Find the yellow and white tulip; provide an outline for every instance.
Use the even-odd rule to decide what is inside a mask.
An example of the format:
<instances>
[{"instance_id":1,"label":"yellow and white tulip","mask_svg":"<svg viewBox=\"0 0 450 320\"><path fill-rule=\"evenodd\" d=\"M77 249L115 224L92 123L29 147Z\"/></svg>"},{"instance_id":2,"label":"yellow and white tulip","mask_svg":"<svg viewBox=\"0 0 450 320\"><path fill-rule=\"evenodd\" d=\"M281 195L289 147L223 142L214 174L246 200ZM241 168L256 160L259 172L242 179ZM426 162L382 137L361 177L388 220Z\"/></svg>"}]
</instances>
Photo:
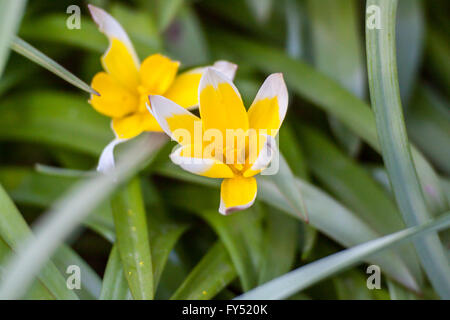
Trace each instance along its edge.
<instances>
[{"instance_id":1,"label":"yellow and white tulip","mask_svg":"<svg viewBox=\"0 0 450 320\"><path fill-rule=\"evenodd\" d=\"M104 33L109 39L109 47L100 59L105 72L96 73L90 86L101 95L92 95L89 101L96 111L111 118L111 125L116 137L103 151L98 164L98 171L105 171L114 166L113 150L117 144L134 137L145 131L162 131L159 125L153 116L147 112L146 105L149 95L162 95L173 101L184 108L192 108L198 106L198 86L205 67L193 69L177 75L180 63L160 54L152 54L141 63L127 34L120 24L108 13L97 7L89 5L90 12L100 31ZM218 61L212 66L233 79L237 66L225 61Z\"/></svg>"},{"instance_id":2,"label":"yellow and white tulip","mask_svg":"<svg viewBox=\"0 0 450 320\"><path fill-rule=\"evenodd\" d=\"M221 186L219 213L226 215L235 211L246 209L254 203L257 193L257 183L254 176L267 168L276 152L276 145L275 138L286 114L288 103L288 94L282 74L278 73L270 75L264 82L251 106L247 112L237 89L230 78L225 74L213 68L208 68L202 75L198 89L200 118L193 114L184 107L169 99L160 95L150 95L151 106L149 110L161 127L170 137L178 142L179 146L170 156L171 160L185 170L192 173L212 178L223 178ZM235 138L242 138L243 143L235 143Z\"/></svg>"}]
</instances>

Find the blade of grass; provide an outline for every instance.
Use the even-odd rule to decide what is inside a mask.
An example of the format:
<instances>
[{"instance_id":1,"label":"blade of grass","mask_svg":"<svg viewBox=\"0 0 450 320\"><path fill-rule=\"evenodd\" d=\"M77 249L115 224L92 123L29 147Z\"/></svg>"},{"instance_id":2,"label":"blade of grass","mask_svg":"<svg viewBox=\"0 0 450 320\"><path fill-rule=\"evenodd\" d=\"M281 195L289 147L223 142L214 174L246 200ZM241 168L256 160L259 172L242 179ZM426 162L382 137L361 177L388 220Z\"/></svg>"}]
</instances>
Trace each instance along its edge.
<instances>
[{"instance_id":1,"label":"blade of grass","mask_svg":"<svg viewBox=\"0 0 450 320\"><path fill-rule=\"evenodd\" d=\"M359 31L357 9L357 2L353 0L346 1L326 0L319 1L309 0L307 2L310 17L314 63L318 70L329 76L358 97L363 99L365 95L365 69L362 50L363 46L360 38ZM333 116L329 114L329 120L330 126L335 136L341 144L350 155L355 155L360 148L361 143L358 137L352 133L349 129Z\"/></svg>"},{"instance_id":2,"label":"blade of grass","mask_svg":"<svg viewBox=\"0 0 450 320\"><path fill-rule=\"evenodd\" d=\"M450 213L446 213L444 216L420 226L413 227L370 241L321 259L292 271L285 275L273 280L238 297L239 300L272 299L283 299L312 285L330 276L359 263L366 258L379 252L408 240L413 237L423 236L433 231L448 228L450 225Z\"/></svg>"},{"instance_id":3,"label":"blade of grass","mask_svg":"<svg viewBox=\"0 0 450 320\"><path fill-rule=\"evenodd\" d=\"M420 225L431 219L431 215L428 211L412 158L403 117L397 74L395 39L395 29L397 1L375 0L368 0L367 6L374 5L380 7L380 18L383 22L383 28L379 30L366 28L367 59L370 90L372 105L375 115L380 144L383 157L398 206L403 215L406 225L411 226ZM415 241L417 252L427 275L436 290L442 298L450 299L450 267L446 252L436 233Z\"/></svg>"},{"instance_id":4,"label":"blade of grass","mask_svg":"<svg viewBox=\"0 0 450 320\"><path fill-rule=\"evenodd\" d=\"M280 152L278 160L279 166L278 171L276 174L264 176L268 179L274 183L278 188L285 198L288 205L292 207L292 210L298 214L304 221L308 222L308 215L307 208L304 202L303 197L301 193L295 186L296 183L295 178L289 166L281 153Z\"/></svg>"},{"instance_id":5,"label":"blade of grass","mask_svg":"<svg viewBox=\"0 0 450 320\"><path fill-rule=\"evenodd\" d=\"M135 300L152 300L154 291L153 275L151 254L146 219L146 215L144 206L139 178L135 177L120 190L117 193L112 199L111 204L116 230L117 240L116 238L117 246L123 265L125 276L128 282L130 290Z\"/></svg>"},{"instance_id":6,"label":"blade of grass","mask_svg":"<svg viewBox=\"0 0 450 320\"><path fill-rule=\"evenodd\" d=\"M408 133L411 138L441 171L445 172L445 174L450 175L450 148L446 147L450 145L450 132L449 128L450 120L450 108L449 104L444 97L427 85L423 84L417 89L413 99L405 115Z\"/></svg>"},{"instance_id":7,"label":"blade of grass","mask_svg":"<svg viewBox=\"0 0 450 320\"><path fill-rule=\"evenodd\" d=\"M100 154L105 145L114 138L110 128L110 121L105 117L99 114L87 104L86 98L79 95L70 94L53 91L37 91L27 94L22 94L3 100L0 104L2 115L0 119L0 140L17 141L24 141L62 147L96 156Z\"/></svg>"},{"instance_id":8,"label":"blade of grass","mask_svg":"<svg viewBox=\"0 0 450 320\"><path fill-rule=\"evenodd\" d=\"M300 138L303 143L305 150L305 154L308 160L308 164L317 179L341 201L351 209L380 235L385 235L403 229L405 226L400 213L396 207L394 202L374 180L369 175L366 170L359 166L354 160L347 156L323 136L318 131L308 127L300 127ZM419 283L422 283L422 274L420 268L420 264L411 245L405 246L396 251L402 257L413 274Z\"/></svg>"},{"instance_id":9,"label":"blade of grass","mask_svg":"<svg viewBox=\"0 0 450 320\"><path fill-rule=\"evenodd\" d=\"M3 240L11 249L15 253L19 252L20 247L23 243L23 241L29 238L33 239L31 231L22 216L8 196L0 184L0 236ZM72 291L67 288L65 280L53 263L45 260L39 274L34 274L29 280L32 281L36 275L54 297L58 299L78 299L77 295ZM8 261L5 261L2 267L3 270L2 285L7 283L9 274L7 269L5 266ZM24 290L18 297L22 297L25 292ZM23 275L17 275L20 277Z\"/></svg>"},{"instance_id":10,"label":"blade of grass","mask_svg":"<svg viewBox=\"0 0 450 320\"><path fill-rule=\"evenodd\" d=\"M263 249L262 246L262 213L256 208L251 208L234 214L229 216L221 216L216 210L212 211L205 211L199 212L200 216L208 222L216 232L228 251L231 259L240 278L243 289L246 291L257 285L259 271L257 268L260 264Z\"/></svg>"},{"instance_id":11,"label":"blade of grass","mask_svg":"<svg viewBox=\"0 0 450 320\"><path fill-rule=\"evenodd\" d=\"M41 208L47 208L74 185L79 180L69 176L55 176L55 170L52 170L50 175L41 174L32 170L27 168L5 167L0 167L0 182L11 197L16 203L29 206L35 206ZM110 242L114 242L115 238L115 233L113 220L109 203L101 203L83 223L101 235Z\"/></svg>"},{"instance_id":12,"label":"blade of grass","mask_svg":"<svg viewBox=\"0 0 450 320\"><path fill-rule=\"evenodd\" d=\"M44 54L23 40L15 36L11 44L11 49L21 55L25 57L46 69L70 83L76 87L87 92L91 94L100 95L87 84L66 69Z\"/></svg>"},{"instance_id":13,"label":"blade of grass","mask_svg":"<svg viewBox=\"0 0 450 320\"><path fill-rule=\"evenodd\" d=\"M9 55L9 48L10 42L16 33L18 29L26 4L26 0L17 0L13 1L9 0L0 0L0 79L1 77Z\"/></svg>"},{"instance_id":14,"label":"blade of grass","mask_svg":"<svg viewBox=\"0 0 450 320\"><path fill-rule=\"evenodd\" d=\"M48 290L43 282L38 278L37 278L30 287L29 291L25 295L24 299L41 300L54 300L55 296ZM4 262L12 253L10 246L0 238L0 266L2 266ZM0 283L2 279L2 268L0 268Z\"/></svg>"},{"instance_id":15,"label":"blade of grass","mask_svg":"<svg viewBox=\"0 0 450 320\"><path fill-rule=\"evenodd\" d=\"M19 253L12 258L6 269L7 279L0 285L0 298L11 299L21 296L36 274L58 246L90 213L112 193L119 183L127 179L151 159L152 155L165 143L167 138L161 134L142 134L139 139L134 139L130 148L123 157L119 157L116 168L110 175L102 175L81 181L71 188L69 192L54 204L52 208L47 212L36 227L36 236L32 239L27 239Z\"/></svg>"},{"instance_id":16,"label":"blade of grass","mask_svg":"<svg viewBox=\"0 0 450 320\"><path fill-rule=\"evenodd\" d=\"M103 283L100 296L100 300L127 300L129 296L131 296L126 278L124 273L121 259L116 245L114 245L111 250L108 260L103 280Z\"/></svg>"},{"instance_id":17,"label":"blade of grass","mask_svg":"<svg viewBox=\"0 0 450 320\"><path fill-rule=\"evenodd\" d=\"M242 61L267 73L282 72L287 83L292 91L300 95L325 111L333 115L377 151L380 151L374 116L368 105L335 82L304 63L290 58L280 50L228 33L216 31L216 35L211 41L215 48L227 53L237 61ZM440 186L439 178L425 158L414 148L412 148L413 157L430 210L439 213L449 209L448 204ZM242 50L229 50L236 47Z\"/></svg>"},{"instance_id":18,"label":"blade of grass","mask_svg":"<svg viewBox=\"0 0 450 320\"><path fill-rule=\"evenodd\" d=\"M231 282L237 275L234 267L226 248L221 242L218 242L210 248L206 254L194 268L173 295L170 299L173 300L206 300L211 299L215 296Z\"/></svg>"},{"instance_id":19,"label":"blade of grass","mask_svg":"<svg viewBox=\"0 0 450 320\"><path fill-rule=\"evenodd\" d=\"M300 188L309 211L310 224L345 247L349 247L375 239L380 236L354 213L314 186L298 179L295 187ZM194 212L211 210L216 211L219 204L217 190L191 184L190 186L177 185L165 186L164 192L171 195L171 205L184 210L189 210ZM371 263L379 264L388 275L412 290L419 291L418 284L408 269L406 264L395 255L388 252L381 256L377 256ZM286 204L286 200L273 183L263 177L258 177L258 198L276 208L299 219L290 206ZM221 185L212 179L200 177L187 173L170 163L166 163L167 169L158 168L157 172L166 176L218 188Z\"/></svg>"},{"instance_id":20,"label":"blade of grass","mask_svg":"<svg viewBox=\"0 0 450 320\"><path fill-rule=\"evenodd\" d=\"M424 13L424 9L422 4L422 0L411 0L407 1L401 0L399 3L397 15L396 38L398 69L398 77L402 102L405 107L409 107L409 102L416 84L417 76L422 60L424 45L425 28Z\"/></svg>"},{"instance_id":21,"label":"blade of grass","mask_svg":"<svg viewBox=\"0 0 450 320\"><path fill-rule=\"evenodd\" d=\"M264 252L258 284L261 284L280 276L290 271L294 263L297 251L300 227L298 220L281 213L277 210L271 209L267 214L267 229L265 230L264 243Z\"/></svg>"},{"instance_id":22,"label":"blade of grass","mask_svg":"<svg viewBox=\"0 0 450 320\"><path fill-rule=\"evenodd\" d=\"M81 282L81 289L76 291L81 300L95 300L99 297L102 284L100 277L96 273L76 252L66 245L62 245L55 253L52 258L56 266L62 274L66 275L67 269L70 265L75 265L80 268Z\"/></svg>"}]
</instances>

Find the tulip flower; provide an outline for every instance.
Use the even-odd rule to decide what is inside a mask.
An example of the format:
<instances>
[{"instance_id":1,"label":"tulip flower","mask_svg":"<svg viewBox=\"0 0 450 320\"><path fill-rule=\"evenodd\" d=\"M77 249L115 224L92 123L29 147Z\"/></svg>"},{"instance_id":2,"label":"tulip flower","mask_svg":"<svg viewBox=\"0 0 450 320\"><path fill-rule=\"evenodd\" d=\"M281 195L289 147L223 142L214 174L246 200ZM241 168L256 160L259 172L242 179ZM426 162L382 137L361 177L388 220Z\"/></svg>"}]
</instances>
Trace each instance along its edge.
<instances>
[{"instance_id":1,"label":"tulip flower","mask_svg":"<svg viewBox=\"0 0 450 320\"><path fill-rule=\"evenodd\" d=\"M180 63L160 54L153 54L149 56L141 63L127 34L120 24L108 13L97 7L89 5L89 9L94 20L100 29L109 39L109 47L100 60L105 71L97 73L93 79L91 85L100 95L92 95L89 102L96 111L112 119L111 126L116 138L103 149L97 170L105 171L114 166L113 150L116 145L136 136L145 131L162 131L160 127L152 115L147 112L146 105L149 95L162 95L175 102L184 108L192 108L198 106L198 99L197 94L199 82L205 68L196 68L177 75ZM238 66L225 61L219 61L212 65L232 79Z\"/></svg>"},{"instance_id":2,"label":"tulip flower","mask_svg":"<svg viewBox=\"0 0 450 320\"><path fill-rule=\"evenodd\" d=\"M219 212L224 215L250 207L255 201L257 193L257 183L254 176L269 166L276 152L276 145L275 138L286 114L288 102L288 93L281 73L272 74L265 80L247 113L237 88L227 76L214 68L208 68L202 75L198 89L200 118L175 102L159 95L153 95L149 97L151 104L150 110L161 127L172 139L177 141L179 145L170 156L171 160L183 169L192 173L212 178L222 178Z\"/></svg>"}]
</instances>

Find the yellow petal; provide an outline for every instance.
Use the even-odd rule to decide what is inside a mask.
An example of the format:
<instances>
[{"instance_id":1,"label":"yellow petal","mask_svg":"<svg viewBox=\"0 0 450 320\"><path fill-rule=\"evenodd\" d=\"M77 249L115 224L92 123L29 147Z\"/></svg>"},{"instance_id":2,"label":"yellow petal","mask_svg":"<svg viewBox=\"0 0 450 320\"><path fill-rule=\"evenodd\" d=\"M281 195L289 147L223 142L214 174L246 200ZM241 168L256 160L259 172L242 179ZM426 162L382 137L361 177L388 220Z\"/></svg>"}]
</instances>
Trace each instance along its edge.
<instances>
[{"instance_id":1,"label":"yellow petal","mask_svg":"<svg viewBox=\"0 0 450 320\"><path fill-rule=\"evenodd\" d=\"M181 106L185 108L190 108L198 106L198 89L200 80L202 75L206 69L206 67L201 67L199 68L192 69L181 74L176 77L173 83L164 96ZM232 80L234 76L238 65L225 61L221 60L214 63L213 67L224 74Z\"/></svg>"},{"instance_id":2,"label":"yellow petal","mask_svg":"<svg viewBox=\"0 0 450 320\"><path fill-rule=\"evenodd\" d=\"M124 117L120 118L114 118L112 122L112 127L116 135L120 139L129 139L137 136L141 133L145 131L162 131L155 119L150 113L146 112L136 113L129 116Z\"/></svg>"},{"instance_id":3,"label":"yellow petal","mask_svg":"<svg viewBox=\"0 0 450 320\"><path fill-rule=\"evenodd\" d=\"M202 122L197 116L168 99L162 96L150 96L151 107L151 111L156 120L164 131L174 140L183 145L195 144L196 143L202 144Z\"/></svg>"},{"instance_id":4,"label":"yellow petal","mask_svg":"<svg viewBox=\"0 0 450 320\"><path fill-rule=\"evenodd\" d=\"M198 105L198 87L202 74L201 69L196 69L191 71L185 72L176 77L170 88L168 90L164 95L166 97L184 108L189 108Z\"/></svg>"},{"instance_id":5,"label":"yellow petal","mask_svg":"<svg viewBox=\"0 0 450 320\"><path fill-rule=\"evenodd\" d=\"M254 202L256 198L257 190L257 186L256 179L252 177L251 178L235 177L236 178L224 179L221 185L221 198L219 212L225 215L229 214L235 211L243 210L250 207Z\"/></svg>"},{"instance_id":6,"label":"yellow petal","mask_svg":"<svg viewBox=\"0 0 450 320\"><path fill-rule=\"evenodd\" d=\"M100 96L92 95L90 101L91 105L99 112L110 117L122 117L137 110L139 102L138 96L134 94L124 87L110 75L104 72L99 72L94 77L91 85L93 89L100 93Z\"/></svg>"},{"instance_id":7,"label":"yellow petal","mask_svg":"<svg viewBox=\"0 0 450 320\"><path fill-rule=\"evenodd\" d=\"M220 130L225 138L227 129L241 129L245 131L249 128L247 114L240 95L233 83L224 75L213 68L208 68L202 76L199 87L200 107L200 113L203 124L204 130L213 129Z\"/></svg>"},{"instance_id":8,"label":"yellow petal","mask_svg":"<svg viewBox=\"0 0 450 320\"><path fill-rule=\"evenodd\" d=\"M136 70L140 64L138 57L130 40L124 29L122 27L116 19L102 9L92 5L88 3L88 7L93 19L98 26L100 31L105 34L108 38L111 46L113 39L117 39L124 44L127 50L132 57Z\"/></svg>"},{"instance_id":9,"label":"yellow petal","mask_svg":"<svg viewBox=\"0 0 450 320\"><path fill-rule=\"evenodd\" d=\"M202 145L187 145L185 146L181 146L174 151L170 156L171 160L185 170L192 173L203 176L213 178L230 178L234 176L233 172L230 167L225 164L224 163L210 157L203 157L202 150Z\"/></svg>"},{"instance_id":10,"label":"yellow petal","mask_svg":"<svg viewBox=\"0 0 450 320\"><path fill-rule=\"evenodd\" d=\"M276 135L286 114L288 102L288 93L281 73L277 73L269 76L262 85L254 101L248 111L249 124L250 128L257 129L266 129L268 134L274 136Z\"/></svg>"},{"instance_id":11,"label":"yellow petal","mask_svg":"<svg viewBox=\"0 0 450 320\"><path fill-rule=\"evenodd\" d=\"M137 91L139 84L139 74L131 53L128 50L124 43L119 40L114 38L111 43L109 50L103 55L101 60L104 68L107 72L119 82L123 86L127 88L131 91Z\"/></svg>"},{"instance_id":12,"label":"yellow petal","mask_svg":"<svg viewBox=\"0 0 450 320\"><path fill-rule=\"evenodd\" d=\"M161 95L165 93L172 84L174 80L179 67L179 62L173 61L167 57L160 54L153 54L145 59L142 64L139 71L141 81L141 85L147 90L147 94Z\"/></svg>"}]
</instances>

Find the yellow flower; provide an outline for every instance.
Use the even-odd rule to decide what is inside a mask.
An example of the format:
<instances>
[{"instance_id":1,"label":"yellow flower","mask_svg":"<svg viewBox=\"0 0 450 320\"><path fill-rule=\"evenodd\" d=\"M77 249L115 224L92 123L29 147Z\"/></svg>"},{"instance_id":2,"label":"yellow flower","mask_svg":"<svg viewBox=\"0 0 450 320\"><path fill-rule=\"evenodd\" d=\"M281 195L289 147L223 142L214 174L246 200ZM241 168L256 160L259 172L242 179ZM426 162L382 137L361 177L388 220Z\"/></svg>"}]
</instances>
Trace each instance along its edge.
<instances>
[{"instance_id":1,"label":"yellow flower","mask_svg":"<svg viewBox=\"0 0 450 320\"><path fill-rule=\"evenodd\" d=\"M243 104L240 94L232 82L227 76L213 68L208 68L201 78L198 90L200 114L200 118L191 113L183 107L164 97L156 95L150 96L151 106L149 110L166 133L181 145L171 155L171 160L185 170L195 174L213 178L223 178L221 186L219 213L226 214L250 207L256 198L257 190L257 184L254 176L269 166L276 152L276 145L275 138L286 114L288 102L288 95L282 74L272 74L265 81L258 92L255 99L247 112Z\"/></svg>"},{"instance_id":2,"label":"yellow flower","mask_svg":"<svg viewBox=\"0 0 450 320\"><path fill-rule=\"evenodd\" d=\"M109 47L101 59L102 65L105 71L97 73L94 77L91 84L92 88L98 92L100 96L92 95L89 101L96 111L113 119L111 125L116 137L104 150L100 158L98 170L103 171L114 165L113 148L119 143L136 136L145 131L162 131L160 127L152 115L147 112L146 107L148 100L148 95L163 95L185 108L192 108L198 105L197 93L199 81L205 68L196 68L177 75L180 63L160 54L152 54L141 63L126 32L114 18L102 9L89 4L89 9L94 20L100 29L109 39ZM213 66L233 78L237 65L224 61L218 61Z\"/></svg>"}]
</instances>

